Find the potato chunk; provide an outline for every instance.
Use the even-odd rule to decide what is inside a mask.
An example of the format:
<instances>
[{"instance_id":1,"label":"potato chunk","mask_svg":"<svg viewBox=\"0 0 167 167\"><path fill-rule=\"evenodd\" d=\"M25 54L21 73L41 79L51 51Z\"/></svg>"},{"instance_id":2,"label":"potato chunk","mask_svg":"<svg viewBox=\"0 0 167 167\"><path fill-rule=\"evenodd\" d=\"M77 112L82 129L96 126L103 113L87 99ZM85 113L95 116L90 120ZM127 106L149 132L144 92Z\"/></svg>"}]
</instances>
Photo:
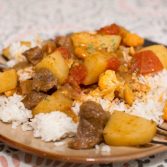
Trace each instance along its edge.
<instances>
[{"instance_id":1,"label":"potato chunk","mask_svg":"<svg viewBox=\"0 0 167 167\"><path fill-rule=\"evenodd\" d=\"M68 64L59 51L56 51L51 54L43 58L41 62L40 62L36 65L36 69L45 68L49 69L54 75L58 80L58 81L60 84L64 83L68 76L69 71L69 67Z\"/></svg>"},{"instance_id":2,"label":"potato chunk","mask_svg":"<svg viewBox=\"0 0 167 167\"><path fill-rule=\"evenodd\" d=\"M48 113L54 111L61 111L65 113L71 117L75 120L77 119L75 114L72 112L70 108L71 108L72 104L73 101L69 98L59 91L58 91L54 93L50 96L48 96L40 102L38 104L32 111L33 115L35 115L41 113Z\"/></svg>"},{"instance_id":3,"label":"potato chunk","mask_svg":"<svg viewBox=\"0 0 167 167\"><path fill-rule=\"evenodd\" d=\"M149 143L155 135L156 133L156 126L155 122L136 116L130 115L126 113L118 111L115 111L111 116L103 132L105 142L109 145L120 146L134 146L143 145Z\"/></svg>"},{"instance_id":4,"label":"potato chunk","mask_svg":"<svg viewBox=\"0 0 167 167\"><path fill-rule=\"evenodd\" d=\"M16 70L12 69L4 72L2 72L0 74L0 93L2 93L16 88L17 84L17 75Z\"/></svg>"},{"instance_id":5,"label":"potato chunk","mask_svg":"<svg viewBox=\"0 0 167 167\"><path fill-rule=\"evenodd\" d=\"M167 48L165 46L161 45L151 45L153 46L149 46L142 49L141 51L148 50L152 51L154 54L155 52L155 54L159 59L163 65L163 67L167 69Z\"/></svg>"},{"instance_id":6,"label":"potato chunk","mask_svg":"<svg viewBox=\"0 0 167 167\"><path fill-rule=\"evenodd\" d=\"M107 60L109 59L108 55L103 54L100 52L96 52L90 56L86 57L84 60L84 64L87 70L87 74L84 80L83 84L85 85L89 85L97 82L100 74L104 72L106 70L107 66Z\"/></svg>"},{"instance_id":7,"label":"potato chunk","mask_svg":"<svg viewBox=\"0 0 167 167\"><path fill-rule=\"evenodd\" d=\"M50 96L48 96L39 103L33 110L33 115L40 113L45 113L50 112L55 110L66 111L64 110L69 110L69 108L70 108L72 104L72 100L71 100L65 96L61 93L60 92L56 92Z\"/></svg>"},{"instance_id":8,"label":"potato chunk","mask_svg":"<svg viewBox=\"0 0 167 167\"><path fill-rule=\"evenodd\" d=\"M73 43L75 48L78 47L83 46L87 47L88 51L94 49L105 49L110 52L113 51L114 51L118 48L121 41L121 37L118 35L107 35L93 34L85 32L80 32L82 33L74 33L71 38L72 38Z\"/></svg>"}]
</instances>

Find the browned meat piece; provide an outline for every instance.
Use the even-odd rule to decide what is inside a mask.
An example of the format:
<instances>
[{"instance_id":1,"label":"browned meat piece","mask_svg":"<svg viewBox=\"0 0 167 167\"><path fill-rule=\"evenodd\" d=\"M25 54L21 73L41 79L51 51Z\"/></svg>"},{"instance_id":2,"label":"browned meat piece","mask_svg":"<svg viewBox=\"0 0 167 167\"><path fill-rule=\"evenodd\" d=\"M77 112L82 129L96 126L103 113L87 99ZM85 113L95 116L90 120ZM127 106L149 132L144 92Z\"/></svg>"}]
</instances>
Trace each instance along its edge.
<instances>
[{"instance_id":1,"label":"browned meat piece","mask_svg":"<svg viewBox=\"0 0 167 167\"><path fill-rule=\"evenodd\" d=\"M108 114L104 111L100 105L92 101L89 101L85 102L81 105L80 110L79 116L80 116L79 126L78 126L76 138L70 143L69 142L69 147L73 148L74 149L88 149L94 147L95 145L100 143L103 139L103 135L102 135L104 127L106 123L108 118Z\"/></svg>"},{"instance_id":2,"label":"browned meat piece","mask_svg":"<svg viewBox=\"0 0 167 167\"><path fill-rule=\"evenodd\" d=\"M27 95L26 96L22 101L27 109L32 109L43 99L47 96L46 94L39 92L32 91L32 92Z\"/></svg>"},{"instance_id":3,"label":"browned meat piece","mask_svg":"<svg viewBox=\"0 0 167 167\"><path fill-rule=\"evenodd\" d=\"M57 85L57 80L54 76L51 71L45 68L40 68L42 69L37 70L33 78L32 86L33 90L37 91L41 91L46 92Z\"/></svg>"},{"instance_id":4,"label":"browned meat piece","mask_svg":"<svg viewBox=\"0 0 167 167\"><path fill-rule=\"evenodd\" d=\"M43 57L42 49L38 48L40 47L35 47L33 48L32 48L24 52L23 55L26 56L26 57L30 63L33 63L31 64L35 65L41 61Z\"/></svg>"},{"instance_id":5,"label":"browned meat piece","mask_svg":"<svg viewBox=\"0 0 167 167\"><path fill-rule=\"evenodd\" d=\"M73 57L73 46L70 36L60 36L56 38L56 43L58 47L63 47L67 48L69 53L70 53L70 57Z\"/></svg>"},{"instance_id":6,"label":"browned meat piece","mask_svg":"<svg viewBox=\"0 0 167 167\"><path fill-rule=\"evenodd\" d=\"M18 70L26 68L32 66L29 62L21 62L17 64L13 67L13 68L17 70L18 72Z\"/></svg>"},{"instance_id":7,"label":"browned meat piece","mask_svg":"<svg viewBox=\"0 0 167 167\"><path fill-rule=\"evenodd\" d=\"M56 47L56 42L53 40L46 40L48 41L44 41L42 48L43 53L46 55L47 55L55 51Z\"/></svg>"},{"instance_id":8,"label":"browned meat piece","mask_svg":"<svg viewBox=\"0 0 167 167\"><path fill-rule=\"evenodd\" d=\"M28 80L20 82L20 90L22 95L24 95L29 94L32 90L32 80Z\"/></svg>"}]
</instances>

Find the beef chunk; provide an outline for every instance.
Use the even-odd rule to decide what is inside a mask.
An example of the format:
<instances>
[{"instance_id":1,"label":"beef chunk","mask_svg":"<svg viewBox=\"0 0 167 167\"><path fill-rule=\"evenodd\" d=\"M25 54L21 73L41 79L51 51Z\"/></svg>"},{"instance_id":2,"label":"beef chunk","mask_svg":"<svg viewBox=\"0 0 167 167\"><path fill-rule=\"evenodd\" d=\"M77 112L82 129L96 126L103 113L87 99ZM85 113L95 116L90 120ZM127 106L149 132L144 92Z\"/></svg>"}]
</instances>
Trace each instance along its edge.
<instances>
[{"instance_id":1,"label":"beef chunk","mask_svg":"<svg viewBox=\"0 0 167 167\"><path fill-rule=\"evenodd\" d=\"M32 90L32 80L27 80L20 82L20 90L22 95L24 95L29 94Z\"/></svg>"},{"instance_id":2,"label":"beef chunk","mask_svg":"<svg viewBox=\"0 0 167 167\"><path fill-rule=\"evenodd\" d=\"M53 40L46 40L48 41L44 41L42 48L43 53L46 55L50 54L56 50L56 42Z\"/></svg>"},{"instance_id":3,"label":"beef chunk","mask_svg":"<svg viewBox=\"0 0 167 167\"><path fill-rule=\"evenodd\" d=\"M51 71L45 68L40 68L42 69L37 70L33 78L32 86L33 90L46 92L57 85L57 79L56 79Z\"/></svg>"},{"instance_id":4,"label":"beef chunk","mask_svg":"<svg viewBox=\"0 0 167 167\"><path fill-rule=\"evenodd\" d=\"M22 101L27 109L32 109L42 100L48 95L45 94L40 92L32 91L32 92L26 95L26 96Z\"/></svg>"},{"instance_id":5,"label":"beef chunk","mask_svg":"<svg viewBox=\"0 0 167 167\"><path fill-rule=\"evenodd\" d=\"M80 110L79 116L80 116L79 126L78 126L76 138L70 143L69 142L69 147L76 149L88 149L93 147L97 144L98 144L102 141L103 137L102 133L108 117L108 114L104 111L100 105L92 101L88 101L86 102L85 102L81 105Z\"/></svg>"},{"instance_id":6,"label":"beef chunk","mask_svg":"<svg viewBox=\"0 0 167 167\"><path fill-rule=\"evenodd\" d=\"M33 48L32 48L24 52L23 55L26 56L26 57L30 63L33 63L31 64L35 65L41 61L43 57L42 49L38 48L40 47L35 47Z\"/></svg>"},{"instance_id":7,"label":"beef chunk","mask_svg":"<svg viewBox=\"0 0 167 167\"><path fill-rule=\"evenodd\" d=\"M69 57L73 57L73 46L70 36L60 36L56 38L56 43L58 47L63 47L67 49L70 55L69 56Z\"/></svg>"}]
</instances>

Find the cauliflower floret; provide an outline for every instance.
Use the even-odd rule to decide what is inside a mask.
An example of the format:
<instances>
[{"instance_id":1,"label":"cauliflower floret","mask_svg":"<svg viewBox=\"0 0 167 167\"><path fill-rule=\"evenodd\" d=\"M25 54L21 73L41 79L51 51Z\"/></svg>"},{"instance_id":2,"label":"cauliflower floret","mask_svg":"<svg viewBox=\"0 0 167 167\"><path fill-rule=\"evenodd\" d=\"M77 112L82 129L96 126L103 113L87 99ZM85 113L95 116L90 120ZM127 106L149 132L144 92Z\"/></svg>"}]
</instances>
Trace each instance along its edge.
<instances>
[{"instance_id":1,"label":"cauliflower floret","mask_svg":"<svg viewBox=\"0 0 167 167\"><path fill-rule=\"evenodd\" d=\"M106 71L104 71L106 72L100 75L98 85L101 91L101 94L105 99L112 100L114 99L114 93L117 88L120 84L120 83L117 78L115 72L116 71L108 70Z\"/></svg>"},{"instance_id":2,"label":"cauliflower floret","mask_svg":"<svg viewBox=\"0 0 167 167\"><path fill-rule=\"evenodd\" d=\"M98 85L101 90L114 88L114 89L118 86L119 82L116 76L115 71L110 70L106 70L108 71L104 71L106 72L100 75Z\"/></svg>"}]
</instances>

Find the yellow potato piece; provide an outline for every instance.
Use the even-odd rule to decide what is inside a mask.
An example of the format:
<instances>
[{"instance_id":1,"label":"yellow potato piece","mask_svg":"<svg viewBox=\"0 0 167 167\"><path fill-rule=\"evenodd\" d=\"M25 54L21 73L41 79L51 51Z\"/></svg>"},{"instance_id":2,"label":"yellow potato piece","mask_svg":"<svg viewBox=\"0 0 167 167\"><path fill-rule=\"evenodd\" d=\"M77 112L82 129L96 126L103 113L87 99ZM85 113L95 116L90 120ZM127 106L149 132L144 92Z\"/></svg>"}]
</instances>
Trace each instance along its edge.
<instances>
[{"instance_id":1,"label":"yellow potato piece","mask_svg":"<svg viewBox=\"0 0 167 167\"><path fill-rule=\"evenodd\" d=\"M166 68L167 70L167 48L165 46L161 45L154 45L146 47L145 47L139 51L149 50L153 52L154 54L155 52L155 54L159 59L163 65L165 69Z\"/></svg>"},{"instance_id":2,"label":"yellow potato piece","mask_svg":"<svg viewBox=\"0 0 167 167\"><path fill-rule=\"evenodd\" d=\"M89 85L97 82L100 74L104 72L106 70L107 64L107 60L109 59L108 55L106 55L100 52L96 52L90 56L89 56L84 59L84 64L87 70L87 74L85 79L84 80L83 84L85 85Z\"/></svg>"},{"instance_id":3,"label":"yellow potato piece","mask_svg":"<svg viewBox=\"0 0 167 167\"><path fill-rule=\"evenodd\" d=\"M152 121L136 116L130 115L126 113L118 111L115 111L111 116L103 132L104 139L106 143L106 144L116 146L136 146L143 145L148 143L152 140L156 133L156 123Z\"/></svg>"},{"instance_id":4,"label":"yellow potato piece","mask_svg":"<svg viewBox=\"0 0 167 167\"><path fill-rule=\"evenodd\" d=\"M60 111L65 113L69 116L75 121L77 121L78 118L77 117L73 111L71 111L71 108L73 101L69 98L64 95L59 91L56 91L56 92L49 96L48 96L40 102L39 103L32 111L32 114L35 115L41 113L48 113L54 111Z\"/></svg>"},{"instance_id":5,"label":"yellow potato piece","mask_svg":"<svg viewBox=\"0 0 167 167\"><path fill-rule=\"evenodd\" d=\"M51 54L45 57L36 65L36 69L45 68L49 69L54 75L58 80L58 81L60 84L64 83L68 76L69 70L68 62L66 62L66 61L59 51L56 51Z\"/></svg>"},{"instance_id":6,"label":"yellow potato piece","mask_svg":"<svg viewBox=\"0 0 167 167\"><path fill-rule=\"evenodd\" d=\"M121 41L121 37L118 35L107 35L93 34L86 32L83 32L79 33L75 33L71 36L73 43L74 47L77 47L82 46L87 47L88 51L91 51L93 49L105 49L110 52L113 51L114 51L118 48Z\"/></svg>"},{"instance_id":7,"label":"yellow potato piece","mask_svg":"<svg viewBox=\"0 0 167 167\"><path fill-rule=\"evenodd\" d=\"M5 92L16 88L17 84L17 75L16 70L13 69L3 72L0 73L0 93L4 93Z\"/></svg>"},{"instance_id":8,"label":"yellow potato piece","mask_svg":"<svg viewBox=\"0 0 167 167\"><path fill-rule=\"evenodd\" d=\"M64 111L69 110L72 104L72 100L65 96L61 93L59 92L55 92L55 93L49 96L48 96L39 103L33 110L33 115L40 113L46 113L57 110L62 111Z\"/></svg>"}]
</instances>

